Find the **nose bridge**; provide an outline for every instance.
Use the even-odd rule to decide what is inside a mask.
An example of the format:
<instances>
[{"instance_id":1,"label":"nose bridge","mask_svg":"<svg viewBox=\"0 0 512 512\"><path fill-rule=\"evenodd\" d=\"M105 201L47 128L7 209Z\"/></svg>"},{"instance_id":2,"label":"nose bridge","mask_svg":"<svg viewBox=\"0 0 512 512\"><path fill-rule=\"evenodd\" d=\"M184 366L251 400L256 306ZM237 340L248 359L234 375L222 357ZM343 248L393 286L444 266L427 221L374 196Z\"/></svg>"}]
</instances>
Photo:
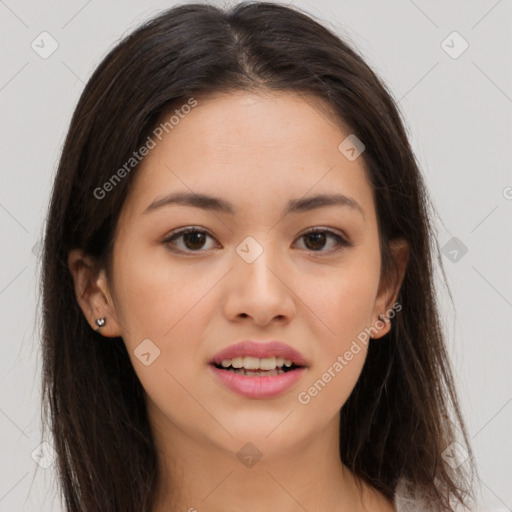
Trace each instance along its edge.
<instances>
[{"instance_id":1,"label":"nose bridge","mask_svg":"<svg viewBox=\"0 0 512 512\"><path fill-rule=\"evenodd\" d=\"M277 252L270 242L271 238L268 234L259 234L247 236L236 248L237 260L236 265L247 279L256 279L256 281L267 284L273 273L271 269L279 264L276 261Z\"/></svg>"},{"instance_id":2,"label":"nose bridge","mask_svg":"<svg viewBox=\"0 0 512 512\"><path fill-rule=\"evenodd\" d=\"M234 265L233 284L228 301L229 306L228 310L230 315L234 316L242 314L251 316L260 323L265 323L275 317L290 317L293 311L293 300L291 291L283 284L287 282L286 276L279 278L279 274L286 265L280 261L280 252L276 246L271 244L271 236L265 233L248 236L237 246Z\"/></svg>"}]
</instances>

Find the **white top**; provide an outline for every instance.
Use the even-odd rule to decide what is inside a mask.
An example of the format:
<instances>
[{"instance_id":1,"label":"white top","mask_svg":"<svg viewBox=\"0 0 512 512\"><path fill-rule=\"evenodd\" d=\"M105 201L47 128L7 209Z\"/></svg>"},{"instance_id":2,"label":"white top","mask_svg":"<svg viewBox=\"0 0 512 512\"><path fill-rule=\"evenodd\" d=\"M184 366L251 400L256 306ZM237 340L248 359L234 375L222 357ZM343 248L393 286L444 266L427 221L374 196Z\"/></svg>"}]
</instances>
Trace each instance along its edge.
<instances>
[{"instance_id":1,"label":"white top","mask_svg":"<svg viewBox=\"0 0 512 512\"><path fill-rule=\"evenodd\" d=\"M394 505L397 512L437 512L441 510L438 506L433 505L425 493L417 489L413 489L406 479L401 479L397 485L394 498Z\"/></svg>"}]
</instances>

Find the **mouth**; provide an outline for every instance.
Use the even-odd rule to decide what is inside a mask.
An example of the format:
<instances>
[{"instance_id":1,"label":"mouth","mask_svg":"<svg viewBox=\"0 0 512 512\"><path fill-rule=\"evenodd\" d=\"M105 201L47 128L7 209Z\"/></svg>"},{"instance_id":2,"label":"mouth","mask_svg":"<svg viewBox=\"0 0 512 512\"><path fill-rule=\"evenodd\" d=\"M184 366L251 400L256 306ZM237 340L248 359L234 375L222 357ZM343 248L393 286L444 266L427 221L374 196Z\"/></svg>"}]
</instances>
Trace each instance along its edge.
<instances>
[{"instance_id":1,"label":"mouth","mask_svg":"<svg viewBox=\"0 0 512 512\"><path fill-rule=\"evenodd\" d=\"M305 359L298 351L283 343L274 341L264 343L251 341L243 341L221 351L208 363L215 377L220 384L236 394L253 399L269 398L284 394L294 386L306 371L308 364Z\"/></svg>"},{"instance_id":2,"label":"mouth","mask_svg":"<svg viewBox=\"0 0 512 512\"><path fill-rule=\"evenodd\" d=\"M231 359L227 358L218 363L211 363L218 369L249 377L264 377L281 375L304 367L305 366L295 364L292 360L281 357L260 358L248 356L243 357L236 357Z\"/></svg>"}]
</instances>

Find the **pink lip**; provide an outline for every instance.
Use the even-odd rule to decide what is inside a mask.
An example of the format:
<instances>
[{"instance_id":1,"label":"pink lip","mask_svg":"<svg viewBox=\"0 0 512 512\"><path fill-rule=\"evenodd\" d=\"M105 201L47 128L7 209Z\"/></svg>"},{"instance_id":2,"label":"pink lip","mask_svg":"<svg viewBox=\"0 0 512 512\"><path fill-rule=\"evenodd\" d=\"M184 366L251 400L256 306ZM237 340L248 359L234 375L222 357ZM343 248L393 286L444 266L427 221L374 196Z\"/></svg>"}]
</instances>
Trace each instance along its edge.
<instances>
[{"instance_id":1,"label":"pink lip","mask_svg":"<svg viewBox=\"0 0 512 512\"><path fill-rule=\"evenodd\" d=\"M261 377L240 375L232 372L217 368L216 366L210 365L211 369L224 385L234 392L249 398L257 399L258 398L270 398L282 394L292 387L300 378L306 370L304 367L289 371L280 375Z\"/></svg>"},{"instance_id":2,"label":"pink lip","mask_svg":"<svg viewBox=\"0 0 512 512\"><path fill-rule=\"evenodd\" d=\"M210 362L210 364L221 364L222 360L246 356L262 358L274 357L281 357L292 361L297 366L307 366L307 362L300 352L281 342L277 341L271 341L263 343L247 340L230 346L222 350L215 355Z\"/></svg>"},{"instance_id":3,"label":"pink lip","mask_svg":"<svg viewBox=\"0 0 512 512\"><path fill-rule=\"evenodd\" d=\"M280 395L292 387L300 378L308 365L304 357L298 351L283 343L276 341L265 342L265 343L246 340L226 348L217 353L210 362L210 368L219 380L227 387L234 392L249 398L268 398ZM220 365L223 360L246 356L262 358L279 357L290 360L298 367L280 375L266 376L251 376L241 375L214 366Z\"/></svg>"}]
</instances>

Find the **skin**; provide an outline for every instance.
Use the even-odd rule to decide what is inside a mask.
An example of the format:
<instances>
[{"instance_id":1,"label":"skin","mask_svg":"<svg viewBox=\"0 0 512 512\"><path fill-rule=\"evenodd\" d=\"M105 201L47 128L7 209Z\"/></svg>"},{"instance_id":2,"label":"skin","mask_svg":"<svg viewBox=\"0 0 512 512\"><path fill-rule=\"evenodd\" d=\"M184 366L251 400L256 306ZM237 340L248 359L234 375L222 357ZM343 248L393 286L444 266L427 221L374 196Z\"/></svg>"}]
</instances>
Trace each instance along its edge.
<instances>
[{"instance_id":1,"label":"skin","mask_svg":"<svg viewBox=\"0 0 512 512\"><path fill-rule=\"evenodd\" d=\"M347 350L363 330L371 326L394 305L408 259L408 246L402 239L390 244L399 269L396 279L379 280L381 262L376 211L362 156L350 162L337 148L347 135L318 99L288 92L238 93L198 97L198 105L143 159L123 207L116 229L111 274L77 249L69 254L69 266L74 278L77 299L92 328L97 317L108 317L101 332L105 337L122 336L147 397L148 413L160 457L161 480L154 512L181 510L236 511L305 510L393 511L393 503L363 482L360 494L355 476L339 461L339 411L359 378L367 352L366 345L306 406L298 402L297 394L308 389ZM310 364L294 388L276 398L250 399L231 392L213 376L207 364L216 352L242 339L283 341L301 352ZM143 213L154 200L175 191L190 191L218 196L234 204L235 216L176 204ZM345 206L330 206L306 212L281 214L288 200L321 193L342 192L359 203L363 213ZM302 235L318 225L345 236L354 246L339 248L330 236L319 242ZM202 243L182 237L167 245L163 240L174 230L192 225L209 231ZM264 251L254 262L248 264L235 250L248 235L254 238ZM147 367L133 353L143 339L150 339L161 354ZM248 441L257 447L263 457L249 468L236 455ZM369 343L376 343L391 327L387 322ZM172 252L171 246L187 253Z\"/></svg>"}]
</instances>

